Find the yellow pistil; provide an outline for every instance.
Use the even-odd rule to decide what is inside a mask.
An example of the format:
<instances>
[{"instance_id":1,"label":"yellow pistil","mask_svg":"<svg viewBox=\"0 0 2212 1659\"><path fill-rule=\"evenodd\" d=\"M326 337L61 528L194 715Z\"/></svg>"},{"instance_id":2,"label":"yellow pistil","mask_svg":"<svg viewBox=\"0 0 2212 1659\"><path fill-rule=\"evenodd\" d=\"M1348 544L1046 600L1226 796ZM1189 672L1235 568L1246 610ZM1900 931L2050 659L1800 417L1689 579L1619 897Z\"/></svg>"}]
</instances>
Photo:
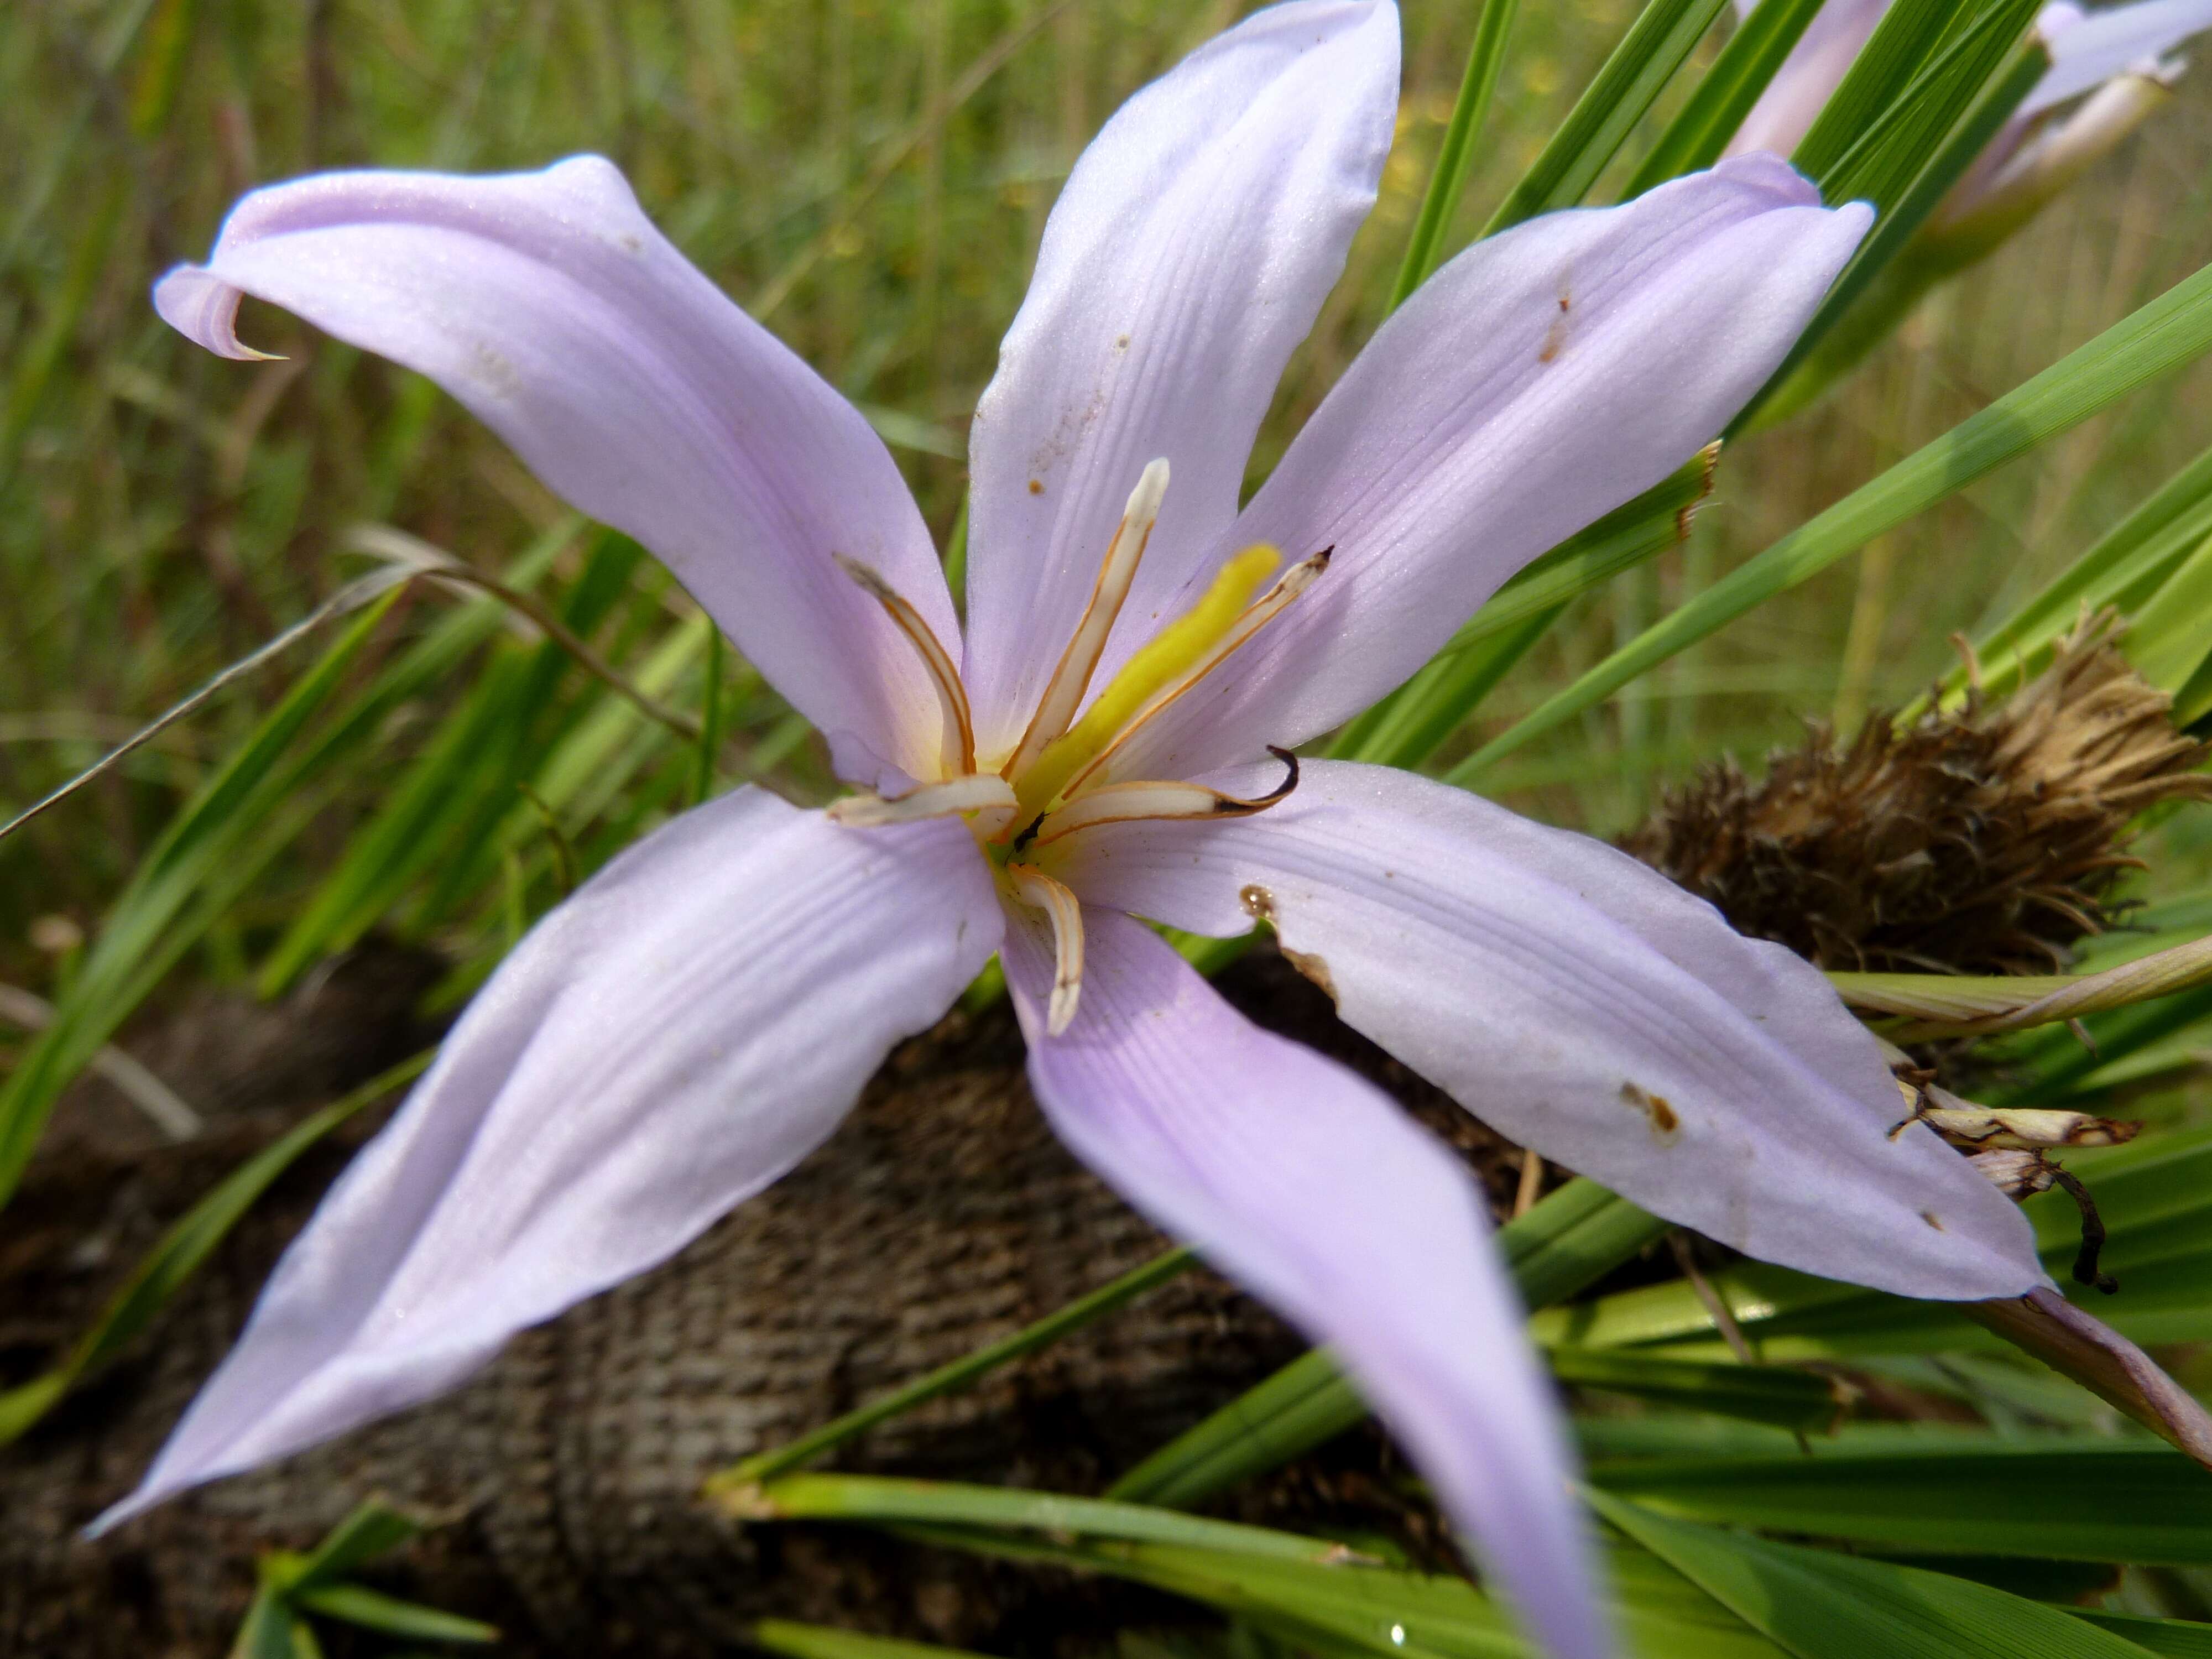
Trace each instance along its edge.
<instances>
[{"instance_id":1,"label":"yellow pistil","mask_svg":"<svg viewBox=\"0 0 2212 1659\"><path fill-rule=\"evenodd\" d=\"M1133 654L1073 726L1045 747L1032 767L1013 781L1022 822L1049 808L1072 778L1101 755L1156 696L1205 657L1236 626L1255 593L1282 562L1277 549L1261 544L1247 549L1227 560L1198 603Z\"/></svg>"}]
</instances>

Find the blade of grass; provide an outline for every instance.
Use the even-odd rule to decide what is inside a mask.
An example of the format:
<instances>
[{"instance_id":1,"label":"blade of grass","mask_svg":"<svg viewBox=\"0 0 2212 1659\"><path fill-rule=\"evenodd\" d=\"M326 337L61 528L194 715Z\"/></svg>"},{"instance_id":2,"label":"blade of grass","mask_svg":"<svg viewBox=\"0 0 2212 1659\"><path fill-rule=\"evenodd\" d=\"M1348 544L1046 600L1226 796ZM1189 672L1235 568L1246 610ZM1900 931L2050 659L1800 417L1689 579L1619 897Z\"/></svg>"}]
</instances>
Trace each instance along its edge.
<instances>
[{"instance_id":1,"label":"blade of grass","mask_svg":"<svg viewBox=\"0 0 2212 1659\"><path fill-rule=\"evenodd\" d=\"M1037 1350L1112 1313L1197 1264L1195 1255L1185 1247L1169 1251L998 1342L989 1344L781 1447L744 1460L708 1480L708 1492L764 1481L797 1468L875 1426L919 1405L967 1386L1000 1366Z\"/></svg>"},{"instance_id":2,"label":"blade of grass","mask_svg":"<svg viewBox=\"0 0 2212 1659\"><path fill-rule=\"evenodd\" d=\"M0 1395L0 1446L18 1438L67 1393L143 1332L261 1195L301 1155L360 1110L389 1096L425 1070L434 1054L425 1052L388 1071L309 1116L230 1174L167 1231L58 1366Z\"/></svg>"},{"instance_id":3,"label":"blade of grass","mask_svg":"<svg viewBox=\"0 0 2212 1659\"><path fill-rule=\"evenodd\" d=\"M1802 1659L2147 1659L2146 1650L2057 1609L1948 1575L1796 1546L1778 1544L1659 1516L1650 1510L1601 1492L1591 1492L1590 1502L1607 1521Z\"/></svg>"},{"instance_id":4,"label":"blade of grass","mask_svg":"<svg viewBox=\"0 0 2212 1659\"><path fill-rule=\"evenodd\" d=\"M1316 1350L1292 1362L1140 1462L1107 1488L1110 1498L1186 1506L1302 1454L1363 1420L1367 1409L1327 1351ZM1499 1230L1495 1242L1526 1304L1540 1309L1574 1294L1639 1251L1665 1231L1666 1224L1589 1181L1577 1178Z\"/></svg>"},{"instance_id":5,"label":"blade of grass","mask_svg":"<svg viewBox=\"0 0 2212 1659\"><path fill-rule=\"evenodd\" d=\"M1578 204L1718 15L1726 0L1650 0L1530 167L1485 225L1482 235L1492 235L1528 218Z\"/></svg>"},{"instance_id":6,"label":"blade of grass","mask_svg":"<svg viewBox=\"0 0 2212 1659\"><path fill-rule=\"evenodd\" d=\"M109 1038L133 1005L118 992L143 969L157 941L201 887L239 860L241 841L263 818L250 808L258 799L272 812L282 802L268 799L264 787L278 777L278 761L337 690L398 594L396 589L372 605L292 689L167 830L112 909L75 982L58 1002L56 1018L0 1088L0 1207L13 1194L60 1091Z\"/></svg>"},{"instance_id":7,"label":"blade of grass","mask_svg":"<svg viewBox=\"0 0 2212 1659\"><path fill-rule=\"evenodd\" d=\"M983 1659L968 1651L781 1620L766 1620L753 1626L749 1633L752 1644L766 1651L795 1659Z\"/></svg>"},{"instance_id":8,"label":"blade of grass","mask_svg":"<svg viewBox=\"0 0 2212 1659\"><path fill-rule=\"evenodd\" d=\"M2125 394L2193 361L2212 345L2212 267L2206 267L1777 542L1593 667L1446 775L1453 782L1467 783L1506 754L1601 702L1622 686L1775 595L1799 585L1842 556L2102 410Z\"/></svg>"},{"instance_id":9,"label":"blade of grass","mask_svg":"<svg viewBox=\"0 0 2212 1659\"><path fill-rule=\"evenodd\" d=\"M1761 0L1737 27L1692 95L1663 131L1621 193L1623 202L1632 199L1661 182L1711 166L1719 157L1822 4L1824 0Z\"/></svg>"},{"instance_id":10,"label":"blade of grass","mask_svg":"<svg viewBox=\"0 0 2212 1659\"><path fill-rule=\"evenodd\" d=\"M1387 305L1393 312L1443 263L1443 243L1455 217L1474 159L1475 140L1482 131L1504 61L1505 48L1518 8L1518 0L1483 0L1462 77L1419 214Z\"/></svg>"},{"instance_id":11,"label":"blade of grass","mask_svg":"<svg viewBox=\"0 0 2212 1659\"><path fill-rule=\"evenodd\" d=\"M1345 1556L1344 1547L1333 1541L1237 1523L1194 1517L1176 1510L1036 1491L866 1475L793 1474L763 1484L709 1486L708 1500L733 1519L753 1521L822 1520L974 1526L1186 1546L1292 1561L1328 1561Z\"/></svg>"}]
</instances>

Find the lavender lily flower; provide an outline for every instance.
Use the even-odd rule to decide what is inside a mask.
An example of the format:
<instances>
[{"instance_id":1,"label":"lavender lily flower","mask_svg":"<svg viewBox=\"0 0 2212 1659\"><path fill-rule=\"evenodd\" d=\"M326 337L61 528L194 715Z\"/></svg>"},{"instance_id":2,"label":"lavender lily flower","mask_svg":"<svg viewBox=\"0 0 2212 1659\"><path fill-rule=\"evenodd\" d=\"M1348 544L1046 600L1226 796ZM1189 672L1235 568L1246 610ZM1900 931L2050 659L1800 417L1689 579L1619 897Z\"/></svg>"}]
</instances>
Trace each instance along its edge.
<instances>
[{"instance_id":1,"label":"lavender lily flower","mask_svg":"<svg viewBox=\"0 0 2212 1659\"><path fill-rule=\"evenodd\" d=\"M2180 44L2212 26L2212 0L2147 0L2089 12L2069 0L2055 0L2039 14L2034 30L2051 58L2051 67L1939 208L1929 229L1939 236L1994 213L2005 222L2002 235L1986 237L1993 220L1981 222L1987 252L2110 150L2159 106L2184 64L2171 55ZM1790 153L1797 147L1889 9L1892 0L1826 0L1732 139L1728 153ZM1757 0L1737 0L1738 16L1747 15Z\"/></svg>"},{"instance_id":2,"label":"lavender lily flower","mask_svg":"<svg viewBox=\"0 0 2212 1659\"><path fill-rule=\"evenodd\" d=\"M1242 1018L1137 916L1228 934L1265 915L1357 1026L1539 1152L1755 1255L1916 1297L2014 1296L2045 1281L2018 1211L1929 1133L1889 1137L1899 1100L1880 1049L1815 972L1615 851L1406 773L1286 757L1410 675L1516 568L1686 461L1764 384L1866 230L1866 208L1829 209L1778 159L1750 155L1613 208L1540 218L1463 252L1382 325L1248 507L1237 507L1246 455L1289 354L1310 326L1372 198L1394 128L1399 33L1389 3L1308 0L1258 12L1129 101L1080 160L1049 220L1035 281L975 418L969 595L963 635L918 512L863 417L681 258L603 160L495 179L371 173L308 178L242 201L209 260L158 285L161 314L209 349L237 358L236 304L251 293L439 380L574 504L652 547L789 701L821 726L856 794L820 812L744 787L678 819L613 861L519 945L457 1025L436 1065L283 1258L240 1340L110 1525L191 1485L276 1458L457 1384L519 1329L665 1259L825 1139L894 1042L933 1024L995 951L1001 952L1041 1104L1072 1149L1138 1206L1338 1352L1527 1620L1565 1659L1612 1651L1568 1483L1573 1463L1471 1182L1449 1154L1358 1076Z\"/></svg>"}]
</instances>

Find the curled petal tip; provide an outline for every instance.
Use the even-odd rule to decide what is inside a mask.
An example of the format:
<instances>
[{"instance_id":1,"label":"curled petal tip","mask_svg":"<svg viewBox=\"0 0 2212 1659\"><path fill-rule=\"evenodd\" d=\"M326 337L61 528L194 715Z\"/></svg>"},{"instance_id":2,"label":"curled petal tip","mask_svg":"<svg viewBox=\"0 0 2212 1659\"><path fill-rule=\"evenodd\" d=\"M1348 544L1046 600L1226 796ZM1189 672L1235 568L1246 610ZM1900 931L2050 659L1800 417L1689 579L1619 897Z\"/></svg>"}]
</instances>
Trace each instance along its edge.
<instances>
[{"instance_id":1,"label":"curled petal tip","mask_svg":"<svg viewBox=\"0 0 2212 1659\"><path fill-rule=\"evenodd\" d=\"M233 361L254 362L281 361L282 354L265 353L245 345L235 335L234 324L241 293L201 266L178 265L156 282L151 296L158 314L173 327L209 351Z\"/></svg>"}]
</instances>

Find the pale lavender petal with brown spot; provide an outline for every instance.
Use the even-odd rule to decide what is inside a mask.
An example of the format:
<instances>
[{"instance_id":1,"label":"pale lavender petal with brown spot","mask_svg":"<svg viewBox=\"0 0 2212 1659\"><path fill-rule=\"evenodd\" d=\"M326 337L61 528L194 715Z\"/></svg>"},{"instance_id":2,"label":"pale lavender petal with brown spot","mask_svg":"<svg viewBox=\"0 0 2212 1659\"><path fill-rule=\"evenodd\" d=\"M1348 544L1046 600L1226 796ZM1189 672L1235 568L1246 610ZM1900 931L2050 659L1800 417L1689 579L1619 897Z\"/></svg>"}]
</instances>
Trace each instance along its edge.
<instances>
[{"instance_id":1,"label":"pale lavender petal with brown spot","mask_svg":"<svg viewBox=\"0 0 2212 1659\"><path fill-rule=\"evenodd\" d=\"M856 833L747 787L686 815L620 856L535 928L480 993L398 1115L356 1160L280 1262L236 1347L199 1395L137 1491L101 1518L112 1526L187 1486L277 1458L456 1386L518 1331L667 1258L732 1206L781 1176L831 1132L892 1043L933 1024L998 947L1002 913L972 838L957 820Z\"/></svg>"},{"instance_id":2,"label":"pale lavender petal with brown spot","mask_svg":"<svg viewBox=\"0 0 2212 1659\"><path fill-rule=\"evenodd\" d=\"M1811 185L1777 159L1760 155L1662 185L1627 206L1552 214L1477 244L1427 283L1381 327L1217 546L1217 557L1254 543L1272 543L1294 559L1333 545L1327 574L1215 674L1170 707L1115 758L1115 777L1176 777L1255 757L1266 744L1294 745L1353 716L1421 666L1498 586L1534 557L1666 476L1713 438L1779 365L1871 222L1864 205L1823 210Z\"/></svg>"},{"instance_id":3,"label":"pale lavender petal with brown spot","mask_svg":"<svg viewBox=\"0 0 2212 1659\"><path fill-rule=\"evenodd\" d=\"M1742 939L1714 911L1613 848L1525 820L1467 793L1392 769L1310 761L1298 792L1265 815L1220 823L1108 824L1070 837L1042 862L1089 903L1112 905L1208 935L1240 933L1260 915L1333 990L1343 1018L1510 1136L1659 1213L1761 1259L1910 1296L1960 1300L2019 1294L2045 1280L2027 1224L2015 1207L1924 1127L1888 1133L1908 1112L1878 1047L1814 969L1778 945ZM1230 792L1257 783L1264 769L1253 766L1202 780Z\"/></svg>"},{"instance_id":4,"label":"pale lavender petal with brown spot","mask_svg":"<svg viewBox=\"0 0 2212 1659\"><path fill-rule=\"evenodd\" d=\"M1236 514L1249 448L1290 354L1308 331L1373 200L1396 117L1399 46L1395 8L1368 0L1310 0L1263 9L1203 47L1121 107L1081 156L1048 222L1034 280L975 415L966 673L985 754L1011 750L1083 608L1126 500L1149 461L1165 458L1173 475L1145 562L1095 684L1152 631L1160 608Z\"/></svg>"},{"instance_id":5,"label":"pale lavender petal with brown spot","mask_svg":"<svg viewBox=\"0 0 2212 1659\"><path fill-rule=\"evenodd\" d=\"M1153 933L1126 915L1090 908L1082 996L1072 1026L1059 1038L1044 1034L1054 965L1050 933L1025 914L1009 920L1003 960L1030 1045L1030 1072L1041 1106L1070 1149L1169 1232L1187 1241L1337 1355L1474 1545L1484 1567L1557 1659L1595 1659L1612 1652L1595 1569L1569 1486L1577 1466L1548 1385L1524 1340L1522 1310L1489 1245L1484 1203L1457 1160L1371 1085L1317 1053L1251 1025Z\"/></svg>"},{"instance_id":6,"label":"pale lavender petal with brown spot","mask_svg":"<svg viewBox=\"0 0 2212 1659\"><path fill-rule=\"evenodd\" d=\"M831 561L840 554L875 568L957 650L957 624L928 532L886 449L858 411L694 268L647 218L612 164L587 155L536 173L480 178L384 172L328 173L255 191L236 205L204 267L179 266L156 285L155 305L171 324L214 352L246 356L233 330L241 293L273 301L344 340L428 374L499 433L551 489L591 515L633 535L665 562L777 689L830 738L854 781L873 787L885 762L917 778L933 775L939 704L911 647Z\"/></svg>"}]
</instances>

